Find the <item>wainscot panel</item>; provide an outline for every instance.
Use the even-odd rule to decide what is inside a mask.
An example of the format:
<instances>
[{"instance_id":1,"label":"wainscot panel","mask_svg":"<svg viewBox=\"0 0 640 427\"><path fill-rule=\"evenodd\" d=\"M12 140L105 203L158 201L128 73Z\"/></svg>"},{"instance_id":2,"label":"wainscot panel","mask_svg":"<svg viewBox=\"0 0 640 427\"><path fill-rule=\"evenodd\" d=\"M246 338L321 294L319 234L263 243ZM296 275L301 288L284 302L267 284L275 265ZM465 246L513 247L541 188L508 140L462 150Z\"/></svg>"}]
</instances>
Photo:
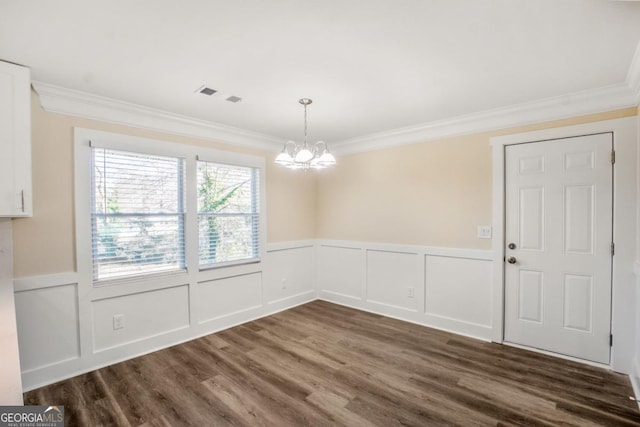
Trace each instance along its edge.
<instances>
[{"instance_id":1,"label":"wainscot panel","mask_svg":"<svg viewBox=\"0 0 640 427\"><path fill-rule=\"evenodd\" d=\"M132 342L138 341L189 326L189 292L187 284L175 287L99 300L92 302L94 341L94 348L97 352ZM122 319L122 323L118 326L117 319Z\"/></svg>"},{"instance_id":2,"label":"wainscot panel","mask_svg":"<svg viewBox=\"0 0 640 427\"><path fill-rule=\"evenodd\" d=\"M19 291L15 292L16 315L20 353L21 369L24 373L80 357L79 342L77 296L77 284L71 284L58 284L57 286Z\"/></svg>"},{"instance_id":3,"label":"wainscot panel","mask_svg":"<svg viewBox=\"0 0 640 427\"><path fill-rule=\"evenodd\" d=\"M318 294L321 299L419 324L485 340L491 340L492 334L491 310L492 292L492 252L476 250L331 240L318 242Z\"/></svg>"},{"instance_id":4,"label":"wainscot panel","mask_svg":"<svg viewBox=\"0 0 640 427\"><path fill-rule=\"evenodd\" d=\"M422 282L421 265L421 258L415 253L408 253L374 250L367 250L367 280L366 301L372 304L406 310L413 312L417 312L416 289L420 289Z\"/></svg>"},{"instance_id":5,"label":"wainscot panel","mask_svg":"<svg viewBox=\"0 0 640 427\"><path fill-rule=\"evenodd\" d=\"M266 263L264 271L264 297L265 303L270 304L285 300L293 296L311 292L315 295L315 290L313 277L314 267L314 247L313 242L307 242L306 245L281 249L269 250L266 256Z\"/></svg>"},{"instance_id":6,"label":"wainscot panel","mask_svg":"<svg viewBox=\"0 0 640 427\"><path fill-rule=\"evenodd\" d=\"M202 282L198 284L196 304L196 312L198 313L199 323L215 320L226 316L261 307L261 294L262 280L261 273L256 273Z\"/></svg>"},{"instance_id":7,"label":"wainscot panel","mask_svg":"<svg viewBox=\"0 0 640 427\"><path fill-rule=\"evenodd\" d=\"M458 320L491 328L491 317L492 265L490 261L436 256L426 256L426 281L426 289L425 294L426 308L425 313Z\"/></svg>"},{"instance_id":8,"label":"wainscot panel","mask_svg":"<svg viewBox=\"0 0 640 427\"><path fill-rule=\"evenodd\" d=\"M365 268L366 264L365 251L359 247L344 247L319 244L317 250L317 276L318 290L324 295L329 295L342 301L357 300L362 300L364 296L365 276L366 271Z\"/></svg>"}]
</instances>

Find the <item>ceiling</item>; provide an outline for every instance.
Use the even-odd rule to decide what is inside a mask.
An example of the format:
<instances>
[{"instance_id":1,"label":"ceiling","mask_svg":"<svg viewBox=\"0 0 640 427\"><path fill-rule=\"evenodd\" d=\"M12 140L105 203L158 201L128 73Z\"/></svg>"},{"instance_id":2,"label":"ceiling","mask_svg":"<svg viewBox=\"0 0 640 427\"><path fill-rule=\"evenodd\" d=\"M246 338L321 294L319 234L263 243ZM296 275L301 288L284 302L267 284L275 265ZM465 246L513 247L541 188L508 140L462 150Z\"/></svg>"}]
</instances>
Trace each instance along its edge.
<instances>
[{"instance_id":1,"label":"ceiling","mask_svg":"<svg viewBox=\"0 0 640 427\"><path fill-rule=\"evenodd\" d=\"M301 139L303 111L297 100L307 96L315 101L309 108L309 137L337 144L348 139L517 104L623 83L640 39L640 2L595 0L190 0L32 1L0 1L0 59L30 66L35 80L280 138ZM221 92L210 97L195 92L203 84ZM231 94L243 99L235 104L223 100Z\"/></svg>"}]
</instances>

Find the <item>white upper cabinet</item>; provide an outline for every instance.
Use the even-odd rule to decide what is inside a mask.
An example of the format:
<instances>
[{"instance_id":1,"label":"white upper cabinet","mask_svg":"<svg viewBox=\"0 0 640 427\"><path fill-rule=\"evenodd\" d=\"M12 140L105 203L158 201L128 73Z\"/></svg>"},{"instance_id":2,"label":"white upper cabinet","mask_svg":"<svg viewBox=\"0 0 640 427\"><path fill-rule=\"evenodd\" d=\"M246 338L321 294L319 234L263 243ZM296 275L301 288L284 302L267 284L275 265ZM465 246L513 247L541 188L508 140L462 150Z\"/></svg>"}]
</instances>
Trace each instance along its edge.
<instances>
[{"instance_id":1,"label":"white upper cabinet","mask_svg":"<svg viewBox=\"0 0 640 427\"><path fill-rule=\"evenodd\" d=\"M31 97L30 88L30 72L28 68L5 62L0 61L0 217L23 217L32 215L31 118L30 101Z\"/></svg>"}]
</instances>

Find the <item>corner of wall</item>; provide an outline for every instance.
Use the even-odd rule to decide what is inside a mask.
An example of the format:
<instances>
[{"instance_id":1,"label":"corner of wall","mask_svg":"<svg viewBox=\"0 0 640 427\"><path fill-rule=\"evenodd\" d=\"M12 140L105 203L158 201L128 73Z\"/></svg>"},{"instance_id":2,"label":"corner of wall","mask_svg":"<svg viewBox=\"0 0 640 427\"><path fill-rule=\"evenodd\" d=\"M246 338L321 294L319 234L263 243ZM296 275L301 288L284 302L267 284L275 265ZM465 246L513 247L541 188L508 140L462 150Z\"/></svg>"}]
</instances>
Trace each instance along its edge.
<instances>
[{"instance_id":1,"label":"corner of wall","mask_svg":"<svg viewBox=\"0 0 640 427\"><path fill-rule=\"evenodd\" d=\"M634 394L635 399L638 400L640 397L640 366L639 361L637 355L633 362L632 371L630 375L630 379ZM638 406L640 410L640 401L638 401Z\"/></svg>"}]
</instances>

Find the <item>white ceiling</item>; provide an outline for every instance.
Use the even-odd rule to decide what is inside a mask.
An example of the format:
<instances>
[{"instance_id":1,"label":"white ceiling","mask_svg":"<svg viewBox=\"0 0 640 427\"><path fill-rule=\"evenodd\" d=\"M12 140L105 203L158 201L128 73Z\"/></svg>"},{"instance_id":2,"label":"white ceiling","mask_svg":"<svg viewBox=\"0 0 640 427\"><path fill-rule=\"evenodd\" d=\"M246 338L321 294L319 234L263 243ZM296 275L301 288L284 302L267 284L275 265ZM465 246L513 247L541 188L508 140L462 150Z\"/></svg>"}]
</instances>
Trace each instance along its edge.
<instances>
[{"instance_id":1,"label":"white ceiling","mask_svg":"<svg viewBox=\"0 0 640 427\"><path fill-rule=\"evenodd\" d=\"M0 59L30 66L35 80L286 139L301 139L303 108L296 102L303 96L315 100L309 109L310 137L336 144L346 139L625 82L640 35L640 2L591 0L213 0L0 1ZM193 92L202 84L244 99L238 104L227 102L219 94L209 97Z\"/></svg>"}]
</instances>

